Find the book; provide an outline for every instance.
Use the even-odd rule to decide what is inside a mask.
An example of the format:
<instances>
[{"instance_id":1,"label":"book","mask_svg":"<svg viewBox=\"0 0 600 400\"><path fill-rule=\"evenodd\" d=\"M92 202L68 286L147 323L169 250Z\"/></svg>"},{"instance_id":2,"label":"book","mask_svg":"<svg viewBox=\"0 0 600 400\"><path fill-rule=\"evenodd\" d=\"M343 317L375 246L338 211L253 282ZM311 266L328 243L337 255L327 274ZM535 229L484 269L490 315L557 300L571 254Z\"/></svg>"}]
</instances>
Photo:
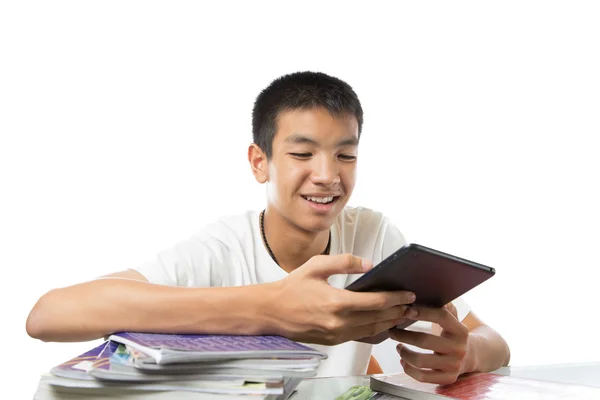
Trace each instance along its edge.
<instances>
[{"instance_id":1,"label":"book","mask_svg":"<svg viewBox=\"0 0 600 400\"><path fill-rule=\"evenodd\" d=\"M34 395L34 400L56 400L89 398L98 399L140 399L169 400L180 399L191 400L200 398L207 400L242 400L246 399L259 400L288 400L299 382L295 380L289 380L284 386L284 394L263 394L229 393L197 392L186 390L155 390L146 386L138 385L142 388L121 385L107 386L93 386L83 387L73 379L59 378L49 374L43 374Z\"/></svg>"},{"instance_id":2,"label":"book","mask_svg":"<svg viewBox=\"0 0 600 400\"><path fill-rule=\"evenodd\" d=\"M278 336L257 336L172 334L120 332L109 336L109 340L123 344L146 355L144 362L160 364L240 359L265 358L304 359L309 358L326 359L326 354L286 338Z\"/></svg>"},{"instance_id":3,"label":"book","mask_svg":"<svg viewBox=\"0 0 600 400\"><path fill-rule=\"evenodd\" d=\"M449 385L439 385L420 382L401 372L400 374L389 374L371 375L370 380L370 388L374 391L413 400L431 400L435 399L444 400L450 399L469 400L542 399L546 400L561 399L600 399L600 388L588 386L545 381L487 373L475 373L462 376L454 383Z\"/></svg>"},{"instance_id":4,"label":"book","mask_svg":"<svg viewBox=\"0 0 600 400\"><path fill-rule=\"evenodd\" d=\"M201 393L224 394L253 395L261 395L265 394L276 395L284 394L285 385L291 380L285 382L269 383L246 382L243 380L239 381L177 381L177 380L161 382L129 383L109 381L93 380L82 380L55 376L51 374L43 374L40 383L52 386L65 388L88 389L110 389L114 390L119 389L130 391L142 391L146 392L167 391L179 391Z\"/></svg>"},{"instance_id":5,"label":"book","mask_svg":"<svg viewBox=\"0 0 600 400\"><path fill-rule=\"evenodd\" d=\"M199 362L193 362L166 364L156 364L148 361L148 356L123 344L119 344L110 357L111 370L133 374L166 374L170 375L190 373L203 374L236 375L255 376L262 380L269 376L283 376L305 378L315 376L321 361L317 358L303 359L268 359L214 360Z\"/></svg>"},{"instance_id":6,"label":"book","mask_svg":"<svg viewBox=\"0 0 600 400\"><path fill-rule=\"evenodd\" d=\"M276 371L267 371L236 368L224 368L214 367L190 369L183 370L179 369L172 371L168 369L156 370L142 370L128 364L128 353L124 345L109 341L100 352L95 360L87 368L88 375L101 380L106 380L130 382L149 382L194 380L199 381L211 381L214 385L218 381L227 381L229 385L244 383L244 382L279 383L284 379L283 374Z\"/></svg>"},{"instance_id":7,"label":"book","mask_svg":"<svg viewBox=\"0 0 600 400\"><path fill-rule=\"evenodd\" d=\"M144 393L166 391L201 393L212 395L255 396L270 398L280 397L291 393L304 377L314 376L325 354L285 338L276 336L185 335L157 334L124 332L110 336L108 341L51 369L50 374L43 374L39 385L57 390L143 391Z\"/></svg>"},{"instance_id":8,"label":"book","mask_svg":"<svg viewBox=\"0 0 600 400\"><path fill-rule=\"evenodd\" d=\"M109 344L109 342L105 342L100 345L78 356L56 366L50 370L50 374L62 378L80 380L94 380L94 378L87 373L102 352ZM108 366L106 366L102 367L108 369Z\"/></svg>"},{"instance_id":9,"label":"book","mask_svg":"<svg viewBox=\"0 0 600 400\"><path fill-rule=\"evenodd\" d=\"M120 364L113 357L123 345L112 341L108 341L92 349L51 369L50 374L43 374L40 380L40 387L47 392L62 392L76 390L79 394L89 390L88 395L96 392L101 393L116 393L120 390L130 392L181 392L202 393L206 395L249 396L253 398L275 399L284 398L301 382L301 378L287 377L268 371L251 371L247 375L238 370L232 375L221 374L221 370L190 374L184 373L169 374L164 371L157 374L141 372L133 367L128 367L136 372L132 375L130 370L122 371L113 367Z\"/></svg>"},{"instance_id":10,"label":"book","mask_svg":"<svg viewBox=\"0 0 600 400\"><path fill-rule=\"evenodd\" d=\"M170 364L156 364L141 362L133 357L127 362L141 370L148 371L191 371L199 369L222 368L237 368L255 369L288 372L292 373L298 371L312 371L317 369L321 364L312 360L297 359L295 363L288 360L272 359L258 359L236 360L197 362L178 363Z\"/></svg>"},{"instance_id":11,"label":"book","mask_svg":"<svg viewBox=\"0 0 600 400\"><path fill-rule=\"evenodd\" d=\"M128 374L121 371L115 371L115 367L114 363L110 363L110 359L120 344L108 341L81 355L63 363L51 369L50 373L56 377L70 379L78 381L95 381L99 379L119 381L141 381L149 382L171 380L220 381L225 384L232 385L243 384L249 378L240 373L236 374L186 374L166 375L158 374L145 376L141 374L132 377ZM254 382L279 382L284 378L280 375L262 376L258 376ZM97 382L97 384L85 384L88 386L93 386L97 387L110 385L110 383ZM65 380L65 383L74 384Z\"/></svg>"}]
</instances>

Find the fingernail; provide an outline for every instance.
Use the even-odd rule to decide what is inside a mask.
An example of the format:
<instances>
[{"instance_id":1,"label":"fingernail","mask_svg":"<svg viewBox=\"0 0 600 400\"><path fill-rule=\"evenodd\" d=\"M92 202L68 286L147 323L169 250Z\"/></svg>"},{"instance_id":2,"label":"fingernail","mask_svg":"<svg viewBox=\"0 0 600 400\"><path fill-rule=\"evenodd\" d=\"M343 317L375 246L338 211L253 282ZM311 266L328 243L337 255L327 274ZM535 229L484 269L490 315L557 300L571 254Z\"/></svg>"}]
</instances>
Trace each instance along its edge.
<instances>
[{"instance_id":1,"label":"fingernail","mask_svg":"<svg viewBox=\"0 0 600 400\"><path fill-rule=\"evenodd\" d=\"M416 295L414 293L410 293L409 295L408 293L408 301L410 302L414 302L416 299Z\"/></svg>"},{"instance_id":2,"label":"fingernail","mask_svg":"<svg viewBox=\"0 0 600 400\"><path fill-rule=\"evenodd\" d=\"M418 313L416 309L411 308L406 312L406 316L409 318L412 318L417 317Z\"/></svg>"},{"instance_id":3,"label":"fingernail","mask_svg":"<svg viewBox=\"0 0 600 400\"><path fill-rule=\"evenodd\" d=\"M370 261L366 259L362 259L362 267L363 271L369 271L367 270L371 269L372 265Z\"/></svg>"}]
</instances>

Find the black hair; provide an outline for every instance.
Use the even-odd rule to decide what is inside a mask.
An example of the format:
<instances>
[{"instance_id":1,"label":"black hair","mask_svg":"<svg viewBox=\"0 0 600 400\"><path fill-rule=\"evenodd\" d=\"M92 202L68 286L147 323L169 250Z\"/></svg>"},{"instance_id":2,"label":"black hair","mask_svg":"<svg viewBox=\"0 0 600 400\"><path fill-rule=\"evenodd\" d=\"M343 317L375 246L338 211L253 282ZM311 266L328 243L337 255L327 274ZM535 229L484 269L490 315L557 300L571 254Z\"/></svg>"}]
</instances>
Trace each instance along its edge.
<instances>
[{"instance_id":1,"label":"black hair","mask_svg":"<svg viewBox=\"0 0 600 400\"><path fill-rule=\"evenodd\" d=\"M350 85L340 79L318 72L305 71L285 75L276 79L258 95L254 104L252 116L253 141L265 152L268 160L272 155L272 144L277 128L277 119L281 112L299 109L311 109L317 107L322 107L328 110L333 116L342 116L346 114L352 114L357 118L359 139L362 130L363 118L363 111L359 99Z\"/></svg>"}]
</instances>

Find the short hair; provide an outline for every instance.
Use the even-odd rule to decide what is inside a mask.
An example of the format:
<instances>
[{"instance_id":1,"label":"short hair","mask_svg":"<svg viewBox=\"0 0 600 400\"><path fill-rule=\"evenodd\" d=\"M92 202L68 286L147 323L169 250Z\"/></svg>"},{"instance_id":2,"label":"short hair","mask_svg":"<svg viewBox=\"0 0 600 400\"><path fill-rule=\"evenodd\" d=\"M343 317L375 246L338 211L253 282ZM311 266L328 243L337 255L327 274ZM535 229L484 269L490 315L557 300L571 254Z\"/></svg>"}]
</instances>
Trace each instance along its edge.
<instances>
[{"instance_id":1,"label":"short hair","mask_svg":"<svg viewBox=\"0 0 600 400\"><path fill-rule=\"evenodd\" d=\"M272 155L272 145L277 129L277 121L281 112L299 109L309 109L320 107L327 109L334 116L342 116L347 113L355 116L358 123L358 129L359 139L362 130L363 118L363 111L358 97L349 84L335 77L319 72L306 71L288 74L276 79L257 96L252 113L252 119L253 141L265 152L268 160Z\"/></svg>"}]
</instances>

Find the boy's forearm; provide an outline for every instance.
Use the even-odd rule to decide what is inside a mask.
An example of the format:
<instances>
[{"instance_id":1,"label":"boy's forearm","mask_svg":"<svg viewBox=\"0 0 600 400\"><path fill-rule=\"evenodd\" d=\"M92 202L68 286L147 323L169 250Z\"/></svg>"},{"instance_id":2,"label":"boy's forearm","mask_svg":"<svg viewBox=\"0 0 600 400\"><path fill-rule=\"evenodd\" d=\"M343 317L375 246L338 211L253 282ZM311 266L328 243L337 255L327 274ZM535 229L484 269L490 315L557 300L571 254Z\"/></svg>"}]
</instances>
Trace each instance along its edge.
<instances>
[{"instance_id":1,"label":"boy's forearm","mask_svg":"<svg viewBox=\"0 0 600 400\"><path fill-rule=\"evenodd\" d=\"M488 372L493 371L503 366L507 366L510 360L510 351L508 346L504 339L494 330L487 326L483 325L476 328L470 332L469 345L471 348L469 352L471 359L469 370L464 372Z\"/></svg>"},{"instance_id":2,"label":"boy's forearm","mask_svg":"<svg viewBox=\"0 0 600 400\"><path fill-rule=\"evenodd\" d=\"M97 339L118 331L128 331L174 333L198 333L261 334L266 330L260 311L267 305L263 304L265 285L224 288L186 288L161 286L128 279L111 278L92 281L51 291L41 298L31 312L27 321L27 331L30 336L46 341L81 341Z\"/></svg>"}]
</instances>

